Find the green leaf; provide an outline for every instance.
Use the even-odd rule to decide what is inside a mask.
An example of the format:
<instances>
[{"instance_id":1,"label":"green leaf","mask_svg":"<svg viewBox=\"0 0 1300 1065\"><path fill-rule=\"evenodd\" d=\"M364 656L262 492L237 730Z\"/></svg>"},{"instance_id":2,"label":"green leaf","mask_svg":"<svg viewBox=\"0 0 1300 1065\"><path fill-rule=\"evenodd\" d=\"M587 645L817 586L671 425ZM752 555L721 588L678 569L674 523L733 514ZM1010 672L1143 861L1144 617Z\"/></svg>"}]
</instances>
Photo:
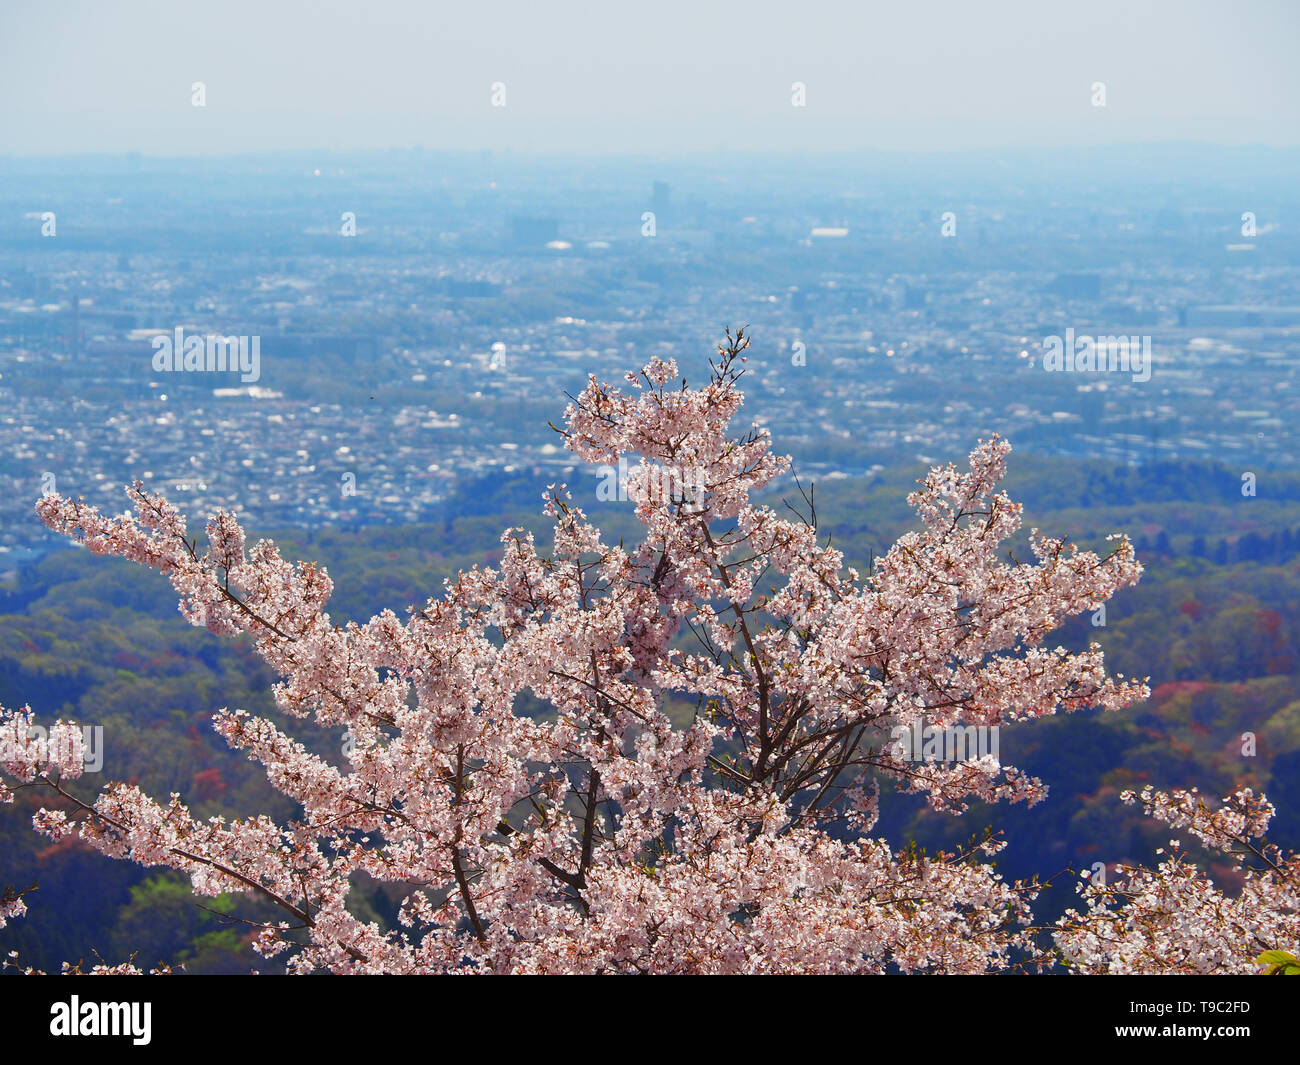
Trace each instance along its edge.
<instances>
[{"instance_id":1,"label":"green leaf","mask_svg":"<svg viewBox=\"0 0 1300 1065\"><path fill-rule=\"evenodd\" d=\"M1266 950L1255 959L1256 964L1282 964L1287 963L1298 964L1296 957L1288 952L1279 950Z\"/></svg>"},{"instance_id":2,"label":"green leaf","mask_svg":"<svg viewBox=\"0 0 1300 1065\"><path fill-rule=\"evenodd\" d=\"M1256 964L1267 966L1263 973L1265 975L1300 975L1300 961L1291 953L1280 950L1265 950L1255 960Z\"/></svg>"}]
</instances>

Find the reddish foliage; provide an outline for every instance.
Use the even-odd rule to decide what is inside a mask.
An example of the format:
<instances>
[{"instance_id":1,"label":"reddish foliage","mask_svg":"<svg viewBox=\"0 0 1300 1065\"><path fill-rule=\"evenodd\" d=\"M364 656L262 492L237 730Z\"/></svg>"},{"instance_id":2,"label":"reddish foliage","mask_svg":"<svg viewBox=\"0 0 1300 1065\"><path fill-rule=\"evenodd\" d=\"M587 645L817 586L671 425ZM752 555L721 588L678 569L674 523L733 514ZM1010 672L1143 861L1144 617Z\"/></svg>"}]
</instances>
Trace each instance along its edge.
<instances>
[{"instance_id":1,"label":"reddish foliage","mask_svg":"<svg viewBox=\"0 0 1300 1065\"><path fill-rule=\"evenodd\" d=\"M1257 612L1257 617L1261 627L1267 635L1277 640L1279 635L1282 619L1280 613L1271 609L1264 609Z\"/></svg>"},{"instance_id":2,"label":"reddish foliage","mask_svg":"<svg viewBox=\"0 0 1300 1065\"><path fill-rule=\"evenodd\" d=\"M194 781L194 791L197 798L204 800L216 798L228 788L218 768L209 768L195 774Z\"/></svg>"},{"instance_id":3,"label":"reddish foliage","mask_svg":"<svg viewBox=\"0 0 1300 1065\"><path fill-rule=\"evenodd\" d=\"M47 846L38 850L35 857L39 863L43 864L61 855L77 851L85 853L93 853L93 849L78 836L70 835Z\"/></svg>"},{"instance_id":4,"label":"reddish foliage","mask_svg":"<svg viewBox=\"0 0 1300 1065\"><path fill-rule=\"evenodd\" d=\"M1158 685L1152 692L1151 701L1157 703L1184 695L1196 695L1208 690L1212 687L1211 683L1200 681L1170 681Z\"/></svg>"}]
</instances>

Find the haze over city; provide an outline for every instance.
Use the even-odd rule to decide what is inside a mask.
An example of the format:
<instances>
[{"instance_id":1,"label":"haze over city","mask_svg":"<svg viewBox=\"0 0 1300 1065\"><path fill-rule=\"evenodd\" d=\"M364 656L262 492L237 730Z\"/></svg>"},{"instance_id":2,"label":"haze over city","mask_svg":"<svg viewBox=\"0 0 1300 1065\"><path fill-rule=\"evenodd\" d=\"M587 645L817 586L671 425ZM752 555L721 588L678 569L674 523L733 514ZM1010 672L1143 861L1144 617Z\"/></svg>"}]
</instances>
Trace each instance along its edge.
<instances>
[{"instance_id":1,"label":"haze over city","mask_svg":"<svg viewBox=\"0 0 1300 1065\"><path fill-rule=\"evenodd\" d=\"M1300 141L1299 7L1284 0L1160 3L1107 0L1064 5L1036 2L879 4L758 0L744 5L674 0L654 6L502 0L479 4L230 1L219 4L10 2L0 14L0 154L223 154L264 150L410 147L583 154L774 153L901 149L939 152L1010 145L1069 148L1116 141L1183 140L1294 145ZM191 107L191 84L207 85L206 107ZM791 85L806 85L806 108L791 108ZM1106 108L1092 107L1092 84L1106 84ZM492 107L489 95L497 82L505 86L505 106Z\"/></svg>"}]
</instances>

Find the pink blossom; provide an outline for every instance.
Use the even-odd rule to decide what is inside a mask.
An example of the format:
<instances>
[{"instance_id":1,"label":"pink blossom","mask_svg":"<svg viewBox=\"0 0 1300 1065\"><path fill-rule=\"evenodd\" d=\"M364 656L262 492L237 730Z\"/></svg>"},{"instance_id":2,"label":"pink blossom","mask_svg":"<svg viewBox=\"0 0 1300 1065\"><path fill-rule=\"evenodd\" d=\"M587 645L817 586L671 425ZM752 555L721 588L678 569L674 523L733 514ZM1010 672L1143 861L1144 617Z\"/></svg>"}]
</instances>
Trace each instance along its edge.
<instances>
[{"instance_id":1,"label":"pink blossom","mask_svg":"<svg viewBox=\"0 0 1300 1065\"><path fill-rule=\"evenodd\" d=\"M701 491L688 503L650 476L633 497L644 536L628 546L608 545L561 484L545 494L551 553L523 529L506 530L497 567L469 569L403 619L388 611L363 624L334 625L324 610L333 585L321 566L284 561L273 542L248 544L234 516L215 514L201 554L175 507L137 484L128 490L134 513L108 518L86 504L48 495L36 507L45 523L101 552L142 562L170 578L186 619L219 635L245 634L279 677L273 695L281 711L351 737L344 765L331 764L270 721L229 707L214 715L216 730L302 808L299 820L195 818L178 794L159 801L124 783L37 819L42 832L75 835L108 856L186 871L198 895L259 894L280 912L257 933L256 950L298 972L980 972L1039 954L1029 931L1034 885L1007 882L984 860L1001 846L995 838L964 852L921 857L870 837L886 779L959 813L970 800L1038 802L1046 785L990 758L953 766L904 762L890 746L891 729L915 723L993 725L1090 707L1120 709L1148 695L1144 682L1107 675L1099 648L1073 654L1044 642L1063 621L1135 583L1143 572L1126 537L1114 537L1103 556L1033 533L1031 562L1008 562L1003 545L1020 530L1021 508L998 489L1011 447L997 436L976 446L967 469L934 468L909 498L921 521L861 576L805 522L753 501L791 462L772 453L765 429L733 430L741 405L743 335L728 339L703 387L685 388L672 361L650 360L625 393L592 377L565 413L564 445L589 464L637 456L653 467L701 472ZM1089 895L1092 918L1061 932L1062 949L1083 969L1154 966L1147 944L1115 931L1111 897ZM405 887L399 928L385 932L348 911L350 881L356 873ZM1258 806L1216 821L1177 802L1152 801L1152 813L1218 842L1258 825ZM12 784L61 788L77 763L26 753L3 761ZM1202 965L1240 965L1228 942L1173 923ZM1182 866L1148 875L1184 899L1209 899L1206 886ZM552 713L534 718L515 711L523 692L546 702ZM30 722L27 709L0 714L0 731ZM1278 920L1268 933L1294 943L1292 920ZM686 724L673 724L671 707L698 707ZM1140 900L1157 891L1156 881L1138 882Z\"/></svg>"}]
</instances>

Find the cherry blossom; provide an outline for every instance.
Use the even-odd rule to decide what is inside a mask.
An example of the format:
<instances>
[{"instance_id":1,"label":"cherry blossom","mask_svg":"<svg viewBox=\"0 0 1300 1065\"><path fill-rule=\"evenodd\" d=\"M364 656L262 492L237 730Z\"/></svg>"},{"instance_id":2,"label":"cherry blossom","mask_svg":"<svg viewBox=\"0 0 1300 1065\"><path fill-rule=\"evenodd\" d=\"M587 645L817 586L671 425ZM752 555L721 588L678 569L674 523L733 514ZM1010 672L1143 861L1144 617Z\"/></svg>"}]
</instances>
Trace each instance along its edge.
<instances>
[{"instance_id":1,"label":"cherry blossom","mask_svg":"<svg viewBox=\"0 0 1300 1065\"><path fill-rule=\"evenodd\" d=\"M1072 910L1059 922L1056 941L1067 963L1077 971L1092 973L1251 973L1260 971L1259 955L1268 950L1294 947L1300 940L1300 855L1286 853L1262 840L1274 808L1248 787L1224 798L1218 807L1206 802L1195 789L1160 792L1147 786L1139 796L1128 790L1120 797L1130 805L1140 801L1145 813L1175 829L1185 830L1211 850L1227 855L1240 886L1232 895L1224 892L1186 856L1178 839L1171 839L1166 856L1154 870L1122 864L1110 883L1081 882L1078 889L1087 906L1085 914Z\"/></svg>"},{"instance_id":2,"label":"cherry blossom","mask_svg":"<svg viewBox=\"0 0 1300 1065\"><path fill-rule=\"evenodd\" d=\"M905 761L890 740L896 726L998 725L1087 708L1122 709L1149 694L1143 681L1108 675L1098 646L1074 654L1043 642L1067 617L1096 608L1143 573L1127 537L1112 536L1103 555L1031 532L1032 561L1009 559L1004 544L1020 530L1021 508L998 489L1011 447L999 436L978 443L966 468L933 468L909 498L920 521L863 575L819 537L814 507L792 520L755 498L792 467L760 427L737 432L748 337L728 334L702 387L688 387L672 360L653 359L619 389L592 377L564 412L563 444L589 465L636 461L628 493L644 533L636 544L608 544L563 484L544 494L550 553L524 528L504 531L499 565L468 569L404 618L386 610L363 624L334 625L325 609L333 584L321 566L286 561L270 540L251 544L232 514L212 516L202 551L176 507L138 483L127 491L133 510L116 517L54 494L36 505L42 521L97 553L130 558L169 577L188 621L221 636L245 635L277 675L274 704L289 719L308 719L349 739L339 760L309 749L276 723L234 707L217 711L213 727L300 807L297 819L195 817L178 794L157 798L115 782L84 803L63 784L78 773L77 754L15 751L2 762L11 787L49 788L63 799L36 817L36 828L55 838L73 835L108 856L186 872L199 896L244 892L271 901L279 915L256 930L255 949L295 973L982 972L1041 956L1031 926L1035 883L1007 883L987 859L1002 846L996 836L955 852L925 856L873 838L880 784L887 781L958 814L973 800L1037 803L1045 784L991 758L954 765ZM399 927L384 930L351 914L347 895L359 875L403 886ZM1083 969L1138 955L1065 933L1062 947ZM30 725L28 708L0 712L0 737ZM543 701L546 714L519 713L520 695ZM672 489L680 470L692 471L689 499ZM1272 943L1295 943L1294 926L1278 923ZM1097 900L1101 929L1114 919Z\"/></svg>"}]
</instances>

